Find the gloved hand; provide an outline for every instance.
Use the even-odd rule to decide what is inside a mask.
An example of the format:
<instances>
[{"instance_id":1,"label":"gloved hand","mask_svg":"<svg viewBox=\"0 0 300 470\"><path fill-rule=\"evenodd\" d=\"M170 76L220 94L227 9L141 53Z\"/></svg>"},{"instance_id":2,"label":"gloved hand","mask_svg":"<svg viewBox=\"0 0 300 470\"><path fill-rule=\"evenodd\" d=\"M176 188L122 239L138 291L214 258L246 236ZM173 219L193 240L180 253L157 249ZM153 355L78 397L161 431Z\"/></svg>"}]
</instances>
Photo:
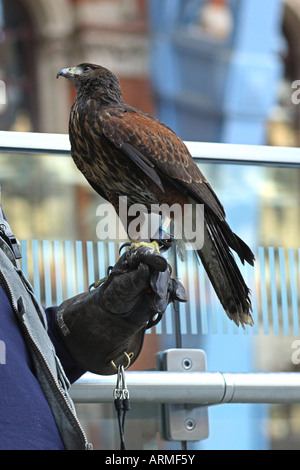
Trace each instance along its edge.
<instances>
[{"instance_id":1,"label":"gloved hand","mask_svg":"<svg viewBox=\"0 0 300 470\"><path fill-rule=\"evenodd\" d=\"M114 374L118 365L129 366L135 361L141 351L145 330L158 322L161 318L169 303L175 300L183 302L187 300L184 288L178 280L171 277L171 268L164 257L150 247L142 246L135 250L126 251L111 270L107 280L90 292L81 294L65 301L58 309L57 323L62 334L65 343L74 360L82 367L92 372L104 375Z\"/></svg>"}]
</instances>

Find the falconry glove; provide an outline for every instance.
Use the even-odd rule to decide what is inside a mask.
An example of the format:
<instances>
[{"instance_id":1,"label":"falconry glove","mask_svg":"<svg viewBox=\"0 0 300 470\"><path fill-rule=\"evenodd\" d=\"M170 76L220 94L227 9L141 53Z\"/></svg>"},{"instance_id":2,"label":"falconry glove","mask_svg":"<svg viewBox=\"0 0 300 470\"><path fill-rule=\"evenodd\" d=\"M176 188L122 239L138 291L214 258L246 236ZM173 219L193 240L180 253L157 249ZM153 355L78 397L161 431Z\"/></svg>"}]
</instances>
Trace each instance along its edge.
<instances>
[{"instance_id":1,"label":"falconry glove","mask_svg":"<svg viewBox=\"0 0 300 470\"><path fill-rule=\"evenodd\" d=\"M97 374L104 375L110 375L116 373L116 368L120 365L127 367L135 361L141 352L145 330L159 322L169 303L175 300L182 302L187 302L185 290L182 284L176 279L171 277L171 268L164 257L150 247L142 246L137 249L126 251L111 270L107 279L98 287L89 292L85 292L63 302L58 310L57 323L65 344L73 359L83 368Z\"/></svg>"}]
</instances>

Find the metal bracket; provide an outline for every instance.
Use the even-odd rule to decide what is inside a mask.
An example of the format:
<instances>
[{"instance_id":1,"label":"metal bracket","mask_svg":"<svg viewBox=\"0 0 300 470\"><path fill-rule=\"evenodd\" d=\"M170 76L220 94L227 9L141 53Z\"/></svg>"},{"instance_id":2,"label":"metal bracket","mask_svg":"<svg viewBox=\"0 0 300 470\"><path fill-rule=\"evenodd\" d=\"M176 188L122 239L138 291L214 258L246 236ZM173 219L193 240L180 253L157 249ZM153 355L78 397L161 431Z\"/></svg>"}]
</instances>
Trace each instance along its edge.
<instances>
[{"instance_id":1,"label":"metal bracket","mask_svg":"<svg viewBox=\"0 0 300 470\"><path fill-rule=\"evenodd\" d=\"M209 436L208 419L208 407L190 404L166 404L162 406L162 430L163 438L169 441L197 441L205 439ZM189 373L202 371L206 371L206 356L204 350L194 349L170 349L159 353L158 357L160 370ZM184 381L184 377L181 379Z\"/></svg>"}]
</instances>

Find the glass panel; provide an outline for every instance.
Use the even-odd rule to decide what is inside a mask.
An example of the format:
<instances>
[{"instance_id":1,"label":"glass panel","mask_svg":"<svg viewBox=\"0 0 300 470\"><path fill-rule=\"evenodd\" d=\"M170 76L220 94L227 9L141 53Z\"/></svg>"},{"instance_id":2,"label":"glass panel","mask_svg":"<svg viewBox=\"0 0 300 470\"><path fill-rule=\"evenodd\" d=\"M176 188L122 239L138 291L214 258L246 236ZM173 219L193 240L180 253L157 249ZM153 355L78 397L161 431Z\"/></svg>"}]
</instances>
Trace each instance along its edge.
<instances>
[{"instance_id":1,"label":"glass panel","mask_svg":"<svg viewBox=\"0 0 300 470\"><path fill-rule=\"evenodd\" d=\"M82 240L95 239L95 227L96 223L95 214L96 208L100 201L100 197L95 194L74 164L70 157L66 156L50 155L1 153L0 158L1 169L0 182L2 189L2 199L3 207L15 232L23 238L30 239L35 238L39 239Z\"/></svg>"}]
</instances>

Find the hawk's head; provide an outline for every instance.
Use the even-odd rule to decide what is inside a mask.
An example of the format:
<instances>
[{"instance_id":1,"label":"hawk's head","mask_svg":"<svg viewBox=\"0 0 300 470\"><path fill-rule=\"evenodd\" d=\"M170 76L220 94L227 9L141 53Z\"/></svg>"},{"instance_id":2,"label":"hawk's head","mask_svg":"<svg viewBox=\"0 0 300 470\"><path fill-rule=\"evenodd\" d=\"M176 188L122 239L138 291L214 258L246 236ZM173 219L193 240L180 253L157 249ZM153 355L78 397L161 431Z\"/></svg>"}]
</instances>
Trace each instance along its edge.
<instances>
[{"instance_id":1,"label":"hawk's head","mask_svg":"<svg viewBox=\"0 0 300 470\"><path fill-rule=\"evenodd\" d=\"M59 71L56 77L61 76L71 81L76 90L77 94L81 94L83 93L91 97L95 97L95 96L104 101L113 102L111 101L118 102L122 101L122 94L119 81L116 75L104 67L95 64L83 63L73 67L65 68Z\"/></svg>"}]
</instances>

